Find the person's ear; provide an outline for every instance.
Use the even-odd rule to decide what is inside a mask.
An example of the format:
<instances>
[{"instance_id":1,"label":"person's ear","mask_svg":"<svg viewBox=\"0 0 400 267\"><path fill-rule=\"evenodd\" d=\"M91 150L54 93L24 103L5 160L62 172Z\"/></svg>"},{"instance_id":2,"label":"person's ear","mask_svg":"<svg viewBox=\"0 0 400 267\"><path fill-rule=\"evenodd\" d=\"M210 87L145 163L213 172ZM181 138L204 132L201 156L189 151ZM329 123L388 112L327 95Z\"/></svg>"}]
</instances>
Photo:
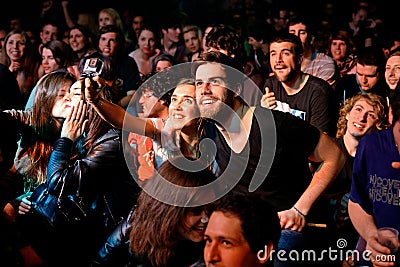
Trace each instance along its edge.
<instances>
[{"instance_id":1,"label":"person's ear","mask_svg":"<svg viewBox=\"0 0 400 267\"><path fill-rule=\"evenodd\" d=\"M238 83L237 83L235 87L234 94L235 92L235 97L236 97L240 96L243 89L243 88L242 84Z\"/></svg>"},{"instance_id":2,"label":"person's ear","mask_svg":"<svg viewBox=\"0 0 400 267\"><path fill-rule=\"evenodd\" d=\"M266 264L267 262L268 261L269 261L272 254L272 252L274 248L274 246L272 242L267 242L269 243L265 245L263 253L266 253L262 256L264 257L259 257L259 255L257 255L258 262L262 265Z\"/></svg>"},{"instance_id":3,"label":"person's ear","mask_svg":"<svg viewBox=\"0 0 400 267\"><path fill-rule=\"evenodd\" d=\"M298 60L298 64L301 65L303 61L304 57L303 54L301 54L297 56Z\"/></svg>"}]
</instances>

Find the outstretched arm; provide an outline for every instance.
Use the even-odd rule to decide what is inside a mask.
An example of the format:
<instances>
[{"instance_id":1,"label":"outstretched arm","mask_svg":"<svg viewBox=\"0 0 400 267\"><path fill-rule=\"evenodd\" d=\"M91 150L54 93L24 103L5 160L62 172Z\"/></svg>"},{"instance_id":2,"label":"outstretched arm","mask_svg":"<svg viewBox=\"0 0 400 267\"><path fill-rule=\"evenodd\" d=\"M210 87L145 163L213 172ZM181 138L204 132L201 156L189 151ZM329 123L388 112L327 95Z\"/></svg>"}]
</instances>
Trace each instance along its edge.
<instances>
[{"instance_id":1,"label":"outstretched arm","mask_svg":"<svg viewBox=\"0 0 400 267\"><path fill-rule=\"evenodd\" d=\"M111 124L114 127L118 129L123 129L127 131L147 136L152 137L156 134L156 130L153 124L150 120L137 117L133 116L126 112L126 110L120 106L104 99L99 96L99 89L94 88L89 78L85 78L85 96L88 103L94 107L94 108L104 120ZM93 81L98 83L99 88L103 88L106 82L97 76L93 78Z\"/></svg>"}]
</instances>

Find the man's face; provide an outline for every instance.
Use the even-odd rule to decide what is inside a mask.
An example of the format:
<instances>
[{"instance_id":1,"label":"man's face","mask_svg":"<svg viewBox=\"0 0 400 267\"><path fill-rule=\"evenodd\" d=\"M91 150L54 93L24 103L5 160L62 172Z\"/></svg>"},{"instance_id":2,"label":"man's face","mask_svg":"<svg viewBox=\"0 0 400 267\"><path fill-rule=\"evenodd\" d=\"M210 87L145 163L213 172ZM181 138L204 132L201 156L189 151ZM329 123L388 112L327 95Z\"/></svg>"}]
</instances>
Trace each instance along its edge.
<instances>
[{"instance_id":1,"label":"man's face","mask_svg":"<svg viewBox=\"0 0 400 267\"><path fill-rule=\"evenodd\" d=\"M44 44L52 40L56 40L58 36L58 27L48 24L43 27L41 33L40 31L40 36L42 43L43 44Z\"/></svg>"},{"instance_id":2,"label":"man's face","mask_svg":"<svg viewBox=\"0 0 400 267\"><path fill-rule=\"evenodd\" d=\"M166 30L163 29L164 38L168 39L169 40L174 43L178 43L180 40L181 29L179 27L175 27L173 28L169 28Z\"/></svg>"},{"instance_id":3,"label":"man's face","mask_svg":"<svg viewBox=\"0 0 400 267\"><path fill-rule=\"evenodd\" d=\"M306 25L302 23L297 23L299 24L290 25L289 28L289 33L291 33L298 36L300 38L304 48L308 40L308 34Z\"/></svg>"},{"instance_id":4,"label":"man's face","mask_svg":"<svg viewBox=\"0 0 400 267\"><path fill-rule=\"evenodd\" d=\"M224 106L228 101L228 86L226 80L227 79L226 74L225 67L218 63L209 62L199 66L196 72L196 100L199 107L200 112L201 116L209 118L215 118L218 113L222 110Z\"/></svg>"},{"instance_id":5,"label":"man's face","mask_svg":"<svg viewBox=\"0 0 400 267\"><path fill-rule=\"evenodd\" d=\"M278 81L286 83L292 81L295 77L296 72L300 71L300 67L299 58L297 58L294 51L295 47L295 44L288 42L272 42L270 45L270 61L272 69L274 73L278 80Z\"/></svg>"},{"instance_id":6,"label":"man's face","mask_svg":"<svg viewBox=\"0 0 400 267\"><path fill-rule=\"evenodd\" d=\"M160 111L167 108L166 106L162 105L158 97L155 96L153 91L149 89L145 89L144 91L143 89L142 95L139 100L139 102L142 106L143 113L143 117L148 118L146 117L151 118L158 117L159 111Z\"/></svg>"},{"instance_id":7,"label":"man's face","mask_svg":"<svg viewBox=\"0 0 400 267\"><path fill-rule=\"evenodd\" d=\"M354 137L359 138L376 129L376 125L378 117L372 106L362 99L359 99L355 104L348 114L346 115L347 123L347 132L351 134Z\"/></svg>"},{"instance_id":8,"label":"man's face","mask_svg":"<svg viewBox=\"0 0 400 267\"><path fill-rule=\"evenodd\" d=\"M143 17L139 15L140 16L135 16L132 21L132 29L136 32L134 33L139 34L140 31L143 26Z\"/></svg>"},{"instance_id":9,"label":"man's face","mask_svg":"<svg viewBox=\"0 0 400 267\"><path fill-rule=\"evenodd\" d=\"M253 50L256 50L261 48L262 46L262 41L258 41L253 37L249 36L251 37L248 37L248 43L252 46Z\"/></svg>"},{"instance_id":10,"label":"man's face","mask_svg":"<svg viewBox=\"0 0 400 267\"><path fill-rule=\"evenodd\" d=\"M362 89L362 90L367 91L371 89L378 83L380 76L378 72L378 66L366 65L365 66L357 63L356 68L356 76L360 85Z\"/></svg>"},{"instance_id":11,"label":"man's face","mask_svg":"<svg viewBox=\"0 0 400 267\"><path fill-rule=\"evenodd\" d=\"M390 89L394 90L400 78L400 56L391 56L387 61L385 69L385 77L386 81L390 88Z\"/></svg>"},{"instance_id":12,"label":"man's face","mask_svg":"<svg viewBox=\"0 0 400 267\"><path fill-rule=\"evenodd\" d=\"M241 227L241 222L237 216L227 213L218 211L212 213L205 232L205 236L206 244L204 250L204 259L207 267L221 266L228 267L253 267L258 266L259 263L256 254L251 252L249 244L243 235L243 231Z\"/></svg>"}]
</instances>

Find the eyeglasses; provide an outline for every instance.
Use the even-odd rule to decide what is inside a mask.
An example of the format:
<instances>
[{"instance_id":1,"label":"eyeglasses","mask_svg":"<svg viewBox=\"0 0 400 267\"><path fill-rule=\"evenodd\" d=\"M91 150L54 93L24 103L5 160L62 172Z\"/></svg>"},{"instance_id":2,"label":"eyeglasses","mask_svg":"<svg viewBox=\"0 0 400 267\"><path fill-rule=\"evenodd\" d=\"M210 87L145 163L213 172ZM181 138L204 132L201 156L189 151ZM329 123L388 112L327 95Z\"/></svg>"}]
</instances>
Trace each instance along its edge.
<instances>
[{"instance_id":1,"label":"eyeglasses","mask_svg":"<svg viewBox=\"0 0 400 267\"><path fill-rule=\"evenodd\" d=\"M196 80L195 82L195 86L198 87L203 87L204 85L208 84L213 87L220 86L226 87L226 83L225 82L222 78L216 77L208 80L207 82L202 80Z\"/></svg>"}]
</instances>

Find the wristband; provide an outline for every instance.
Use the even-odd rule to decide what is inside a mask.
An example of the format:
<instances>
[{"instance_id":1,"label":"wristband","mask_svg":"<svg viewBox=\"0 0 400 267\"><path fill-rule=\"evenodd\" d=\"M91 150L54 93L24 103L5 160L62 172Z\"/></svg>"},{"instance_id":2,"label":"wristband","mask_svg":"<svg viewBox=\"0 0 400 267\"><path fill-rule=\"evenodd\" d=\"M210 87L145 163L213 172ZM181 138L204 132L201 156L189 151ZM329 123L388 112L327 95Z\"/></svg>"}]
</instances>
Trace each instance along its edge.
<instances>
[{"instance_id":1,"label":"wristband","mask_svg":"<svg viewBox=\"0 0 400 267\"><path fill-rule=\"evenodd\" d=\"M306 215L303 213L298 209L294 206L292 208L303 217L306 218Z\"/></svg>"}]
</instances>

